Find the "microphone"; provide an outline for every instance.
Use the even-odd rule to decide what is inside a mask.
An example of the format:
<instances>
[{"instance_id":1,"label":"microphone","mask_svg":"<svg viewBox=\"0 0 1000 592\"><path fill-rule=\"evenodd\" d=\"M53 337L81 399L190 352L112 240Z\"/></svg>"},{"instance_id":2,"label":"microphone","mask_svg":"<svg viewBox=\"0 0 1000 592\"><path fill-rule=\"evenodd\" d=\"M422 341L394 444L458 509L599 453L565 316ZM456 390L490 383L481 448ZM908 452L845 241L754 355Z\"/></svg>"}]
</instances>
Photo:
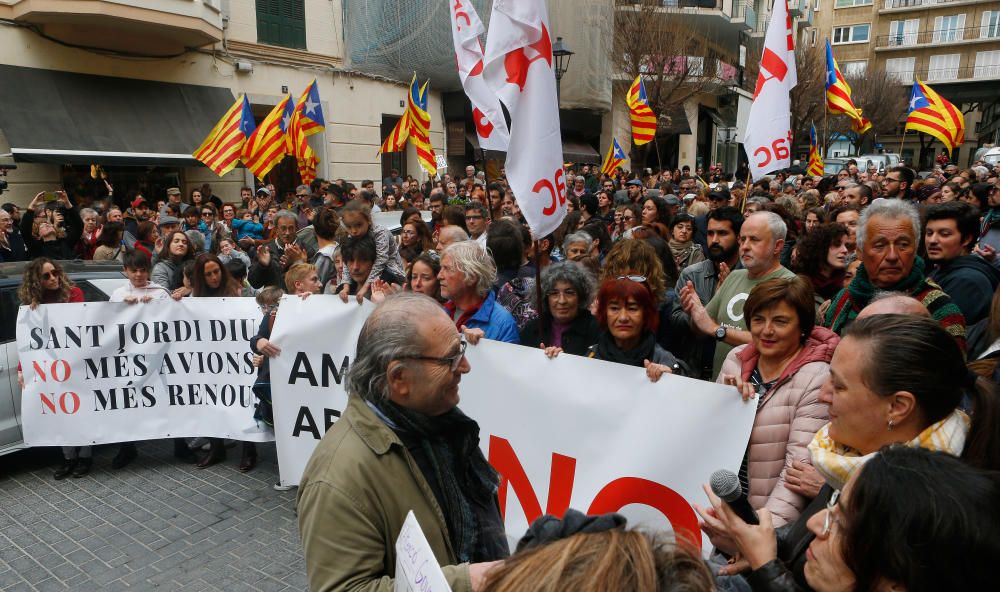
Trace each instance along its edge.
<instances>
[{"instance_id":1,"label":"microphone","mask_svg":"<svg viewBox=\"0 0 1000 592\"><path fill-rule=\"evenodd\" d=\"M759 524L759 519L743 491L737 475L727 469L719 469L712 474L710 480L710 486L713 492L719 497L746 523L755 525Z\"/></svg>"}]
</instances>

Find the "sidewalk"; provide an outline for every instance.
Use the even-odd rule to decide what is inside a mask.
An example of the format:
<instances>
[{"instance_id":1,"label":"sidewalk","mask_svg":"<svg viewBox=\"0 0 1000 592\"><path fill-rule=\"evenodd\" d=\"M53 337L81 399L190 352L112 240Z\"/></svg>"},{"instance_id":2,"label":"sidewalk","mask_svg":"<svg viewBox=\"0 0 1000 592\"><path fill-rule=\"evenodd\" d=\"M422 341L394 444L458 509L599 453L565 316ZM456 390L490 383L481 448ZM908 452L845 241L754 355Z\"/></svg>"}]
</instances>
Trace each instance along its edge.
<instances>
[{"instance_id":1,"label":"sidewalk","mask_svg":"<svg viewBox=\"0 0 1000 592\"><path fill-rule=\"evenodd\" d=\"M60 590L113 592L118 590L251 591L306 591L305 569L294 511L295 490L277 493L271 486L278 480L274 444L258 445L259 463L254 471L242 475L237 469L241 447L229 448L226 462L201 470L173 459L170 440L140 443L138 459L121 471L110 471L110 461L117 449L114 445L95 448L94 471L80 479L53 480L51 475L61 454L55 449L27 450L0 458L0 590L7 592Z\"/></svg>"}]
</instances>

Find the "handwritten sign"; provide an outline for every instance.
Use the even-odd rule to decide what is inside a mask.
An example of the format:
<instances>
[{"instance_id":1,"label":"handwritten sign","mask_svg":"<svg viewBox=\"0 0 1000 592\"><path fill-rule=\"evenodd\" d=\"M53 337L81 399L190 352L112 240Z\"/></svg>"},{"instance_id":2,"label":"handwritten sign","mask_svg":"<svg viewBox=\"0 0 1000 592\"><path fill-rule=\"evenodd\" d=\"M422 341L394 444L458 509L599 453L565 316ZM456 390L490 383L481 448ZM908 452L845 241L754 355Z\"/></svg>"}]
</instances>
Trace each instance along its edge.
<instances>
[{"instance_id":1,"label":"handwritten sign","mask_svg":"<svg viewBox=\"0 0 1000 592\"><path fill-rule=\"evenodd\" d=\"M427 540L421 529L413 512L409 511L396 543L397 558L394 585L394 592L450 592L451 590Z\"/></svg>"}]
</instances>

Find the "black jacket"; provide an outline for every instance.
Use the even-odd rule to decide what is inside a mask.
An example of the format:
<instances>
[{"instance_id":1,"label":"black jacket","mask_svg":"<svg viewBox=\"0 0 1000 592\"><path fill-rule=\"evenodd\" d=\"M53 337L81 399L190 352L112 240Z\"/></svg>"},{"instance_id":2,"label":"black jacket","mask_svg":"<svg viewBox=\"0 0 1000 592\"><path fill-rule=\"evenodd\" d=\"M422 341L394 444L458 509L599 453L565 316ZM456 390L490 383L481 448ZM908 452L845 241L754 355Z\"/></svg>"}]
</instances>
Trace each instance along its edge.
<instances>
[{"instance_id":1,"label":"black jacket","mask_svg":"<svg viewBox=\"0 0 1000 592\"><path fill-rule=\"evenodd\" d=\"M565 353L582 356L586 356L589 346L598 340L600 333L600 328L596 320L588 310L582 310L562 335L562 348ZM542 336L541 329L541 319L536 319L529 322L520 333L520 344L525 346L538 348L541 342L551 346L551 326Z\"/></svg>"},{"instance_id":2,"label":"black jacket","mask_svg":"<svg viewBox=\"0 0 1000 592\"><path fill-rule=\"evenodd\" d=\"M28 259L26 246L22 235L18 227L15 225L10 228L7 238L9 249L0 244L0 262L7 262L24 261Z\"/></svg>"},{"instance_id":3,"label":"black jacket","mask_svg":"<svg viewBox=\"0 0 1000 592\"><path fill-rule=\"evenodd\" d=\"M22 214L21 225L21 231L27 250L28 258L46 257L55 260L75 260L77 256L74 247L79 240L83 229L83 224L77 208L63 208L65 237L50 241L44 241L33 238L32 229L35 218L34 210L28 209Z\"/></svg>"},{"instance_id":4,"label":"black jacket","mask_svg":"<svg viewBox=\"0 0 1000 592\"><path fill-rule=\"evenodd\" d=\"M965 317L967 326L972 325L989 316L992 297L1000 281L1000 271L977 255L966 255L933 267L928 274L929 278L935 281L960 309Z\"/></svg>"}]
</instances>

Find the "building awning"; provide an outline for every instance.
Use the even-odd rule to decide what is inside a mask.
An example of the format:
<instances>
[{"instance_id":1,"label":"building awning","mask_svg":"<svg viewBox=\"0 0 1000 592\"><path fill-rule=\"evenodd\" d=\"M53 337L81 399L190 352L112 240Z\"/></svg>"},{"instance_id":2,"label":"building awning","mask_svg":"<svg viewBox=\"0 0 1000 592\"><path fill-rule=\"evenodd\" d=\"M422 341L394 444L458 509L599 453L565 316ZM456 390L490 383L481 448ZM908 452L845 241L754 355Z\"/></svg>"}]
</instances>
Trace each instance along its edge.
<instances>
[{"instance_id":1,"label":"building awning","mask_svg":"<svg viewBox=\"0 0 1000 592\"><path fill-rule=\"evenodd\" d=\"M681 105L660 114L658 122L657 134L691 134L691 129L684 109Z\"/></svg>"},{"instance_id":2,"label":"building awning","mask_svg":"<svg viewBox=\"0 0 1000 592\"><path fill-rule=\"evenodd\" d=\"M0 65L0 129L10 145L15 161L78 165L100 164L115 165L201 166L191 156L224 113L233 105L234 97L229 89L223 88L110 77L4 65Z\"/></svg>"},{"instance_id":3,"label":"building awning","mask_svg":"<svg viewBox=\"0 0 1000 592\"><path fill-rule=\"evenodd\" d=\"M710 118L717 127L722 128L726 128L730 126L722 117L716 109L711 108L707 107L703 107L702 109L706 115Z\"/></svg>"},{"instance_id":4,"label":"building awning","mask_svg":"<svg viewBox=\"0 0 1000 592\"><path fill-rule=\"evenodd\" d=\"M562 139L563 153L563 157L565 161L577 164L601 164L601 155L589 144L581 141L566 139Z\"/></svg>"}]
</instances>

